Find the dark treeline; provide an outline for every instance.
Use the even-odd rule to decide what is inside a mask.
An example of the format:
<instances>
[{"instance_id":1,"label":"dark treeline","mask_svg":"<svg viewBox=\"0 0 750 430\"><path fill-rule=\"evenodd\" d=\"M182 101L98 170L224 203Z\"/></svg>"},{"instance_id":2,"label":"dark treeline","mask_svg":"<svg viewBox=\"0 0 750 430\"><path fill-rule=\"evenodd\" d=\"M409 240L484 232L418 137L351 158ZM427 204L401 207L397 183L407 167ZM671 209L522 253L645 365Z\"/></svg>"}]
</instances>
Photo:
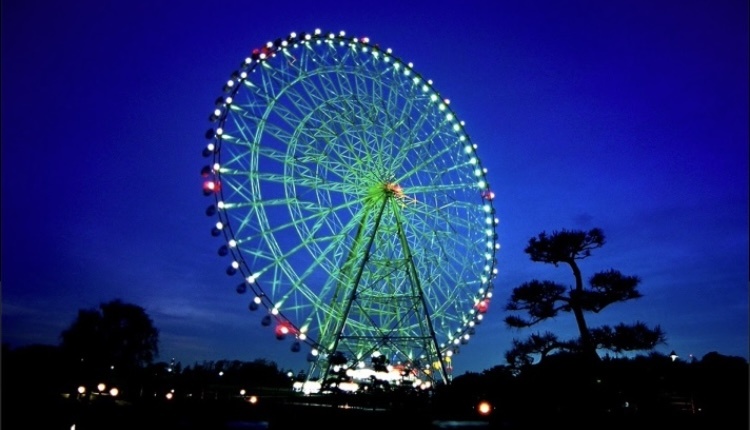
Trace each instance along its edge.
<instances>
[{"instance_id":1,"label":"dark treeline","mask_svg":"<svg viewBox=\"0 0 750 430\"><path fill-rule=\"evenodd\" d=\"M403 408L418 407L433 419L468 420L485 419L496 428L531 429L549 425L576 424L582 429L605 425L609 428L628 428L633 425L662 423L680 428L748 429L748 364L746 359L712 352L699 359L676 359L656 353L628 358L604 358L596 368L573 354L555 354L536 364L519 369L502 364L480 372L468 372L455 378L450 384L437 387L431 395L418 397L420 403L398 403ZM181 404L197 410L202 405L247 401L252 395L268 405L268 398L291 400L302 395L291 390L295 378L272 362L262 359L250 361L224 360L196 363L184 367L179 363L156 362L125 374L112 369L99 375L91 375L72 367L59 346L35 345L15 349L3 344L2 361L2 392L3 428L18 428L11 424L29 404L39 404L55 416L37 416L44 423L74 420L72 406L107 401L122 407L147 404L151 414ZM481 417L476 407L484 399L494 405L491 414ZM137 418L125 414L119 420L132 424ZM106 393L111 387L119 387L116 399ZM102 382L108 387L100 394L95 387ZM84 394L77 392L80 385L87 387ZM198 428L176 424L171 428ZM110 411L107 416L116 417L118 413Z\"/></svg>"},{"instance_id":2,"label":"dark treeline","mask_svg":"<svg viewBox=\"0 0 750 430\"><path fill-rule=\"evenodd\" d=\"M467 373L456 378L443 395L436 398L440 403L439 410L462 409L467 410L481 399L488 399L495 407L495 419L514 423L514 428L537 428L541 425L552 425L563 422L584 425L588 428L600 426L628 428L636 423L645 424L660 422L673 428L705 428L748 429L748 364L747 359L710 352L701 359L682 360L656 353L628 358L603 358L599 364L593 366L586 360L571 354L552 355L536 365L524 367L522 371L506 366L497 366L479 373Z\"/></svg>"},{"instance_id":3,"label":"dark treeline","mask_svg":"<svg viewBox=\"0 0 750 430\"><path fill-rule=\"evenodd\" d=\"M184 367L178 362L157 362L138 368L119 368L115 366L93 369L67 358L61 346L35 345L14 349L4 343L2 355L2 388L4 394L23 394L35 397L56 397L62 395L89 398L100 394L97 385L104 384L103 394L108 394L111 388L118 388L116 398L129 401L147 398L165 398L170 393L175 397L193 397L201 399L227 398L239 395L240 390L291 390L291 378L272 361L258 359L251 361L229 360L205 361ZM84 393L79 392L80 387L84 389Z\"/></svg>"}]
</instances>

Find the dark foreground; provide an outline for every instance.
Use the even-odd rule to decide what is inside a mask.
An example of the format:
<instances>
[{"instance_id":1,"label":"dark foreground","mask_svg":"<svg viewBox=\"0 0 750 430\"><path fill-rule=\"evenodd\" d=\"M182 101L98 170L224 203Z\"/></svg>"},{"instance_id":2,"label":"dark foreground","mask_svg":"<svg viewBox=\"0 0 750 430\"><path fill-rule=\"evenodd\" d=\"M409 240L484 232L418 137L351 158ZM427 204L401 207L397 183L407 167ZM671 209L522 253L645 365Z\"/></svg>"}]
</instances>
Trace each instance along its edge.
<instances>
[{"instance_id":1,"label":"dark foreground","mask_svg":"<svg viewBox=\"0 0 750 430\"><path fill-rule=\"evenodd\" d=\"M709 417L698 414L666 412L662 414L617 414L591 415L584 413L568 414L549 412L530 413L526 411L520 414L497 407L489 415L480 415L476 410L454 410L444 405L438 407L430 401L358 403L342 398L261 399L254 404L240 398L220 401L207 400L151 401L125 402L112 399L89 400L59 399L41 404L6 398L2 412L2 430L26 429L61 430L120 430L131 429L188 430L321 429L331 430L342 429L424 430L431 429L482 429L527 430L552 428L604 429L612 430L642 428L672 428L684 430L720 429L724 430L747 429L747 421L725 420L720 417Z\"/></svg>"}]
</instances>

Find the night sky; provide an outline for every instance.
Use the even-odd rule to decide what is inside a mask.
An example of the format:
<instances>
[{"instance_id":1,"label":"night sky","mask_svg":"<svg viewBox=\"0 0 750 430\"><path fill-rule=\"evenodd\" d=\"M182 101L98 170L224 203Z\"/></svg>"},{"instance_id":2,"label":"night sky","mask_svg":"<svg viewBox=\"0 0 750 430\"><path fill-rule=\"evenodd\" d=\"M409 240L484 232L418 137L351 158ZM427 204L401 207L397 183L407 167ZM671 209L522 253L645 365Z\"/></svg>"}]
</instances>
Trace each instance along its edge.
<instances>
[{"instance_id":1,"label":"night sky","mask_svg":"<svg viewBox=\"0 0 750 430\"><path fill-rule=\"evenodd\" d=\"M749 13L747 0L695 1L386 1L374 2L80 1L2 0L2 340L14 347L37 343L58 345L60 333L72 323L78 312L117 298L143 307L160 331L160 362L175 358L186 365L205 360L266 358L292 370L304 367L304 354L294 354L248 311L216 250L220 240L209 233L215 220L204 215L209 201L201 192L202 151L213 105L229 75L253 49L293 31L325 30L369 37L430 79L467 126L495 192L500 248L494 301L477 334L454 360L454 375L502 364L513 339L548 329L565 338L577 335L572 315L566 314L536 329L518 332L504 327L504 306L513 288L534 278L574 284L570 269L532 262L523 251L529 239L546 230L603 228L608 243L580 264L585 278L610 267L641 278L642 299L612 306L589 319L591 325L641 322L662 326L668 341L656 351L700 358L710 351L748 358L748 146Z\"/></svg>"}]
</instances>

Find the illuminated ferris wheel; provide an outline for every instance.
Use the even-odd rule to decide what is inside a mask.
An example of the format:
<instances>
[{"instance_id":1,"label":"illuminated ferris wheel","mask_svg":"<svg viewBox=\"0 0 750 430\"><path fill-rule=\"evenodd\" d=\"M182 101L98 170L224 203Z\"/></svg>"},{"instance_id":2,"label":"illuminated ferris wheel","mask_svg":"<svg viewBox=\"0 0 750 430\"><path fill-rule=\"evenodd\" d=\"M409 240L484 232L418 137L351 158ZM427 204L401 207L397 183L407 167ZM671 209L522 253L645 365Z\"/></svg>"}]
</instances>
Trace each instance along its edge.
<instances>
[{"instance_id":1,"label":"illuminated ferris wheel","mask_svg":"<svg viewBox=\"0 0 750 430\"><path fill-rule=\"evenodd\" d=\"M204 194L214 197L206 213L217 218L211 234L224 239L217 251L228 258L227 273L235 278L236 291L249 296L249 310L257 312L262 325L273 327L277 338L291 341L291 351L306 353L310 366L308 381L350 381L353 370L378 375L397 374L422 386L451 380L452 355L469 340L488 308L497 271L497 220L486 172L463 123L435 87L409 64L364 38L317 31L281 37L253 51L227 81L211 115L212 124L203 154L209 161L202 170Z\"/></svg>"}]
</instances>

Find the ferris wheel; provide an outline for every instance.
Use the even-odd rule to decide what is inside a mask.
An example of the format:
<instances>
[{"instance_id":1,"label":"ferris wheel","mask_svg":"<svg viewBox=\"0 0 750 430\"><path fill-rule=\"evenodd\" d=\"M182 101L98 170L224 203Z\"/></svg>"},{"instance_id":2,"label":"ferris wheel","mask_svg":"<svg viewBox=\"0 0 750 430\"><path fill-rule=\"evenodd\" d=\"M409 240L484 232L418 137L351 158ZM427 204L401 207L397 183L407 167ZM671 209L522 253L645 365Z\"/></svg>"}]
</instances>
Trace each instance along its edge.
<instances>
[{"instance_id":1,"label":"ferris wheel","mask_svg":"<svg viewBox=\"0 0 750 430\"><path fill-rule=\"evenodd\" d=\"M228 259L226 273L234 278L237 292L246 295L249 309L281 340L290 341L290 350L308 355L310 381L342 380L359 368L378 374L398 373L428 385L451 380L453 354L471 338L488 308L497 271L497 220L487 173L463 123L433 85L406 62L366 38L316 30L276 39L251 52L227 81L212 113L203 156L209 160L202 170L204 194L213 197L206 213L216 220L211 233L222 239L217 252Z\"/></svg>"}]
</instances>

